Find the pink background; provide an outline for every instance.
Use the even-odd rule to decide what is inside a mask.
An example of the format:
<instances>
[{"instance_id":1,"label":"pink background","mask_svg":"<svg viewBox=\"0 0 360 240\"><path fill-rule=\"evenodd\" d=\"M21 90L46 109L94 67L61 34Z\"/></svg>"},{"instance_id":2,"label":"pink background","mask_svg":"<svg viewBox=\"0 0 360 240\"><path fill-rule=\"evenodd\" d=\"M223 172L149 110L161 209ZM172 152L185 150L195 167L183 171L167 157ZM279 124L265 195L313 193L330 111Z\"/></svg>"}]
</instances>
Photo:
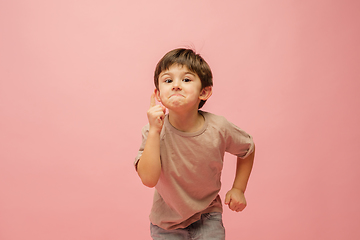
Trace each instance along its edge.
<instances>
[{"instance_id":1,"label":"pink background","mask_svg":"<svg viewBox=\"0 0 360 240\"><path fill-rule=\"evenodd\" d=\"M0 240L81 240L150 239L148 216L150 210L153 190L143 186L132 165L141 141L140 129L147 123L146 112L153 87L152 77L155 65L165 52L177 47L189 46L195 48L210 63L214 76L214 93L203 109L226 117L253 135L257 145L256 163L247 190L248 208L241 213L234 213L225 208L224 217L228 240L245 239L259 240L300 239L354 240L360 238L359 172L360 168L360 111L360 28L359 1L290 0L220 1L190 0L184 1L168 1L58 0L8 1L2 0L0 6ZM222 199L232 184L235 164L234 157L226 155L223 179Z\"/></svg>"}]
</instances>

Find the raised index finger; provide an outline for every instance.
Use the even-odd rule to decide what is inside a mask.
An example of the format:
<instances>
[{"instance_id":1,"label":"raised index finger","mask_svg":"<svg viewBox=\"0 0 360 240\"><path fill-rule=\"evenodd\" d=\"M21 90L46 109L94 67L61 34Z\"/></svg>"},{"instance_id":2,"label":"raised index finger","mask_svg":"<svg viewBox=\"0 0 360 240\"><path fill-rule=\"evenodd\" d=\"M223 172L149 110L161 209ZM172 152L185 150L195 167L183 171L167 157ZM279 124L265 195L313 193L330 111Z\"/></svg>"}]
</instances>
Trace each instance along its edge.
<instances>
[{"instance_id":1,"label":"raised index finger","mask_svg":"<svg viewBox=\"0 0 360 240\"><path fill-rule=\"evenodd\" d=\"M154 91L151 96L150 103L150 107L152 107L156 106L155 93Z\"/></svg>"}]
</instances>

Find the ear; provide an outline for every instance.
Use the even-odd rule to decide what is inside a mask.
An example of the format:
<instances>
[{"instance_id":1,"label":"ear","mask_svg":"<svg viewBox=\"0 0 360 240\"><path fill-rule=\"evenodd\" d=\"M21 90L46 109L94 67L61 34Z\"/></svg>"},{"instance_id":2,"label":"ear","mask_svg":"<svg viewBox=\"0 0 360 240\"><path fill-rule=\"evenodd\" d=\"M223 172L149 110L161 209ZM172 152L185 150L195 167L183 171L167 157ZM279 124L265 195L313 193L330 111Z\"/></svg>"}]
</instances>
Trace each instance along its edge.
<instances>
[{"instance_id":1,"label":"ear","mask_svg":"<svg viewBox=\"0 0 360 240\"><path fill-rule=\"evenodd\" d=\"M202 100L206 101L212 94L212 87L210 86L203 88L200 93L199 99Z\"/></svg>"},{"instance_id":2,"label":"ear","mask_svg":"<svg viewBox=\"0 0 360 240\"><path fill-rule=\"evenodd\" d=\"M154 91L155 95L155 96L158 102L161 102L160 96L160 92L156 87Z\"/></svg>"}]
</instances>

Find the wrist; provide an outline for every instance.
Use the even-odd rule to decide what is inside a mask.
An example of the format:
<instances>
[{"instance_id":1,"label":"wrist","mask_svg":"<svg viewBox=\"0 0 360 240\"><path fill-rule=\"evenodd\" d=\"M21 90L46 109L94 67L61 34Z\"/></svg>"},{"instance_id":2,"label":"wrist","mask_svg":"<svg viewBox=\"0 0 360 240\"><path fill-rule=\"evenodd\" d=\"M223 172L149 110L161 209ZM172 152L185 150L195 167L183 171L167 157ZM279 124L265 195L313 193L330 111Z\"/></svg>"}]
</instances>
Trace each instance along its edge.
<instances>
[{"instance_id":1,"label":"wrist","mask_svg":"<svg viewBox=\"0 0 360 240\"><path fill-rule=\"evenodd\" d=\"M150 126L148 135L159 135L161 131L162 130L155 127L151 127L151 124Z\"/></svg>"},{"instance_id":2,"label":"wrist","mask_svg":"<svg viewBox=\"0 0 360 240\"><path fill-rule=\"evenodd\" d=\"M243 193L245 193L245 188L236 186L233 186L232 189L240 191Z\"/></svg>"}]
</instances>

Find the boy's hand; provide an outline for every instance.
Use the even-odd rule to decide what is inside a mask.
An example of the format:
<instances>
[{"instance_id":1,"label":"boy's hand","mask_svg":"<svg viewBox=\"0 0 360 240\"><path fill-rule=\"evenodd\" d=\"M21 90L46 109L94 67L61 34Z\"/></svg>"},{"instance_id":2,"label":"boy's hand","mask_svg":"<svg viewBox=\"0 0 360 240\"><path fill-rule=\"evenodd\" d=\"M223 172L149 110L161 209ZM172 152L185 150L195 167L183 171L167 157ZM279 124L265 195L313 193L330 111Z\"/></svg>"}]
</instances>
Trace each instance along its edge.
<instances>
[{"instance_id":1,"label":"boy's hand","mask_svg":"<svg viewBox=\"0 0 360 240\"><path fill-rule=\"evenodd\" d=\"M163 106L156 104L155 96L155 92L153 92L151 96L150 105L150 107L147 113L148 119L150 125L150 129L153 129L160 133L163 125L166 111L166 108Z\"/></svg>"},{"instance_id":2,"label":"boy's hand","mask_svg":"<svg viewBox=\"0 0 360 240\"><path fill-rule=\"evenodd\" d=\"M232 188L231 190L227 192L225 199L225 204L228 205L231 210L234 211L238 212L243 210L246 206L247 205L243 190L241 190L236 188Z\"/></svg>"}]
</instances>

